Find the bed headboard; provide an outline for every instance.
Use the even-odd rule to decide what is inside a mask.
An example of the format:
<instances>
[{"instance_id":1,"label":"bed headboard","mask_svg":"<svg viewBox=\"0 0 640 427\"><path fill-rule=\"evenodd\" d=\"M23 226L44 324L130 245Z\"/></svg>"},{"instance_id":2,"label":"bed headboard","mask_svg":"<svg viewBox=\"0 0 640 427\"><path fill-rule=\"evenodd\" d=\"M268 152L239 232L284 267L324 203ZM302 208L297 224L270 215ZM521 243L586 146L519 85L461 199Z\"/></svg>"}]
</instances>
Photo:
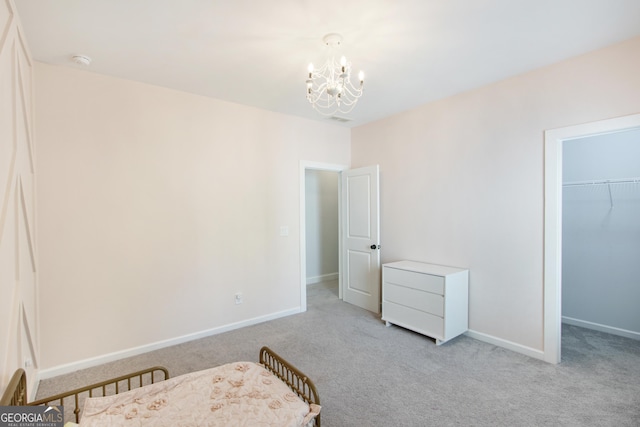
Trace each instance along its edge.
<instances>
[{"instance_id":1,"label":"bed headboard","mask_svg":"<svg viewBox=\"0 0 640 427\"><path fill-rule=\"evenodd\" d=\"M27 404L27 385L26 372L22 369L17 369L8 384L0 400L0 406L23 406Z\"/></svg>"},{"instance_id":2,"label":"bed headboard","mask_svg":"<svg viewBox=\"0 0 640 427\"><path fill-rule=\"evenodd\" d=\"M303 373L268 347L264 346L260 349L259 358L260 364L279 378L286 384L301 398L309 404L313 404L320 405L320 399L314 383ZM318 414L314 421L316 427L320 427L320 414Z\"/></svg>"},{"instance_id":3,"label":"bed headboard","mask_svg":"<svg viewBox=\"0 0 640 427\"><path fill-rule=\"evenodd\" d=\"M80 408L79 404L84 397L112 394L130 390L133 388L141 387L146 383L153 383L157 381L156 376L163 374L163 380L169 379L169 375L167 369L163 367L157 366L129 374L58 394L30 402L28 402L26 372L22 369L16 370L8 384L0 400L0 406L18 406L49 405L54 403L57 405L65 405L64 399L71 397L74 402L66 402L74 409L73 411L76 415L76 423L78 420L78 415Z\"/></svg>"}]
</instances>

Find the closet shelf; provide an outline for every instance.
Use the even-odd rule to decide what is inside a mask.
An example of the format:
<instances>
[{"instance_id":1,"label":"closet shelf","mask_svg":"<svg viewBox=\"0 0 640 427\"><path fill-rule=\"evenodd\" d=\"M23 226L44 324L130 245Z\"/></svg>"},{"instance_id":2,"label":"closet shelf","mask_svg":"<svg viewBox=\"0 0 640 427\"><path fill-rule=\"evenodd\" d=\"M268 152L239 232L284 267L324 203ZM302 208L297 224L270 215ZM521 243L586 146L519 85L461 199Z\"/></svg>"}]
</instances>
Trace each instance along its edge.
<instances>
[{"instance_id":1,"label":"closet shelf","mask_svg":"<svg viewBox=\"0 0 640 427\"><path fill-rule=\"evenodd\" d=\"M563 187L582 186L598 185L621 184L626 184L631 183L636 184L640 183L640 176L635 178L614 179L602 180L597 180L577 181L567 182L563 183Z\"/></svg>"},{"instance_id":2,"label":"closet shelf","mask_svg":"<svg viewBox=\"0 0 640 427\"><path fill-rule=\"evenodd\" d=\"M611 210L614 206L613 199L611 188L612 185L625 184L640 184L640 176L635 178L614 179L602 180L580 181L567 182L563 183L563 187L573 187L590 186L607 185Z\"/></svg>"}]
</instances>

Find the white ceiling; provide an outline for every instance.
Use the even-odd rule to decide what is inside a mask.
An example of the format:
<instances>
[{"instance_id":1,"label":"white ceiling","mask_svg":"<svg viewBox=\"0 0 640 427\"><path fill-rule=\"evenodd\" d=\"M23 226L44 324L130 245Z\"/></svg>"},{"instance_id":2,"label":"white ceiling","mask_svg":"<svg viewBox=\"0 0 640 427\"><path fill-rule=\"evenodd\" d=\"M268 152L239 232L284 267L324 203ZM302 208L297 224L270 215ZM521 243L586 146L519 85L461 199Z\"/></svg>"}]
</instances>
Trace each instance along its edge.
<instances>
[{"instance_id":1,"label":"white ceiling","mask_svg":"<svg viewBox=\"0 0 640 427\"><path fill-rule=\"evenodd\" d=\"M14 0L33 57L41 62L79 68L70 58L75 54L89 55L93 60L89 71L166 87L288 114L327 121L310 107L305 98L306 69L309 62L322 63L325 58L322 36L336 31L344 37L342 50L356 70L362 69L366 72L365 92L344 126L356 126L430 102L640 35L640 0L213 0Z\"/></svg>"}]
</instances>

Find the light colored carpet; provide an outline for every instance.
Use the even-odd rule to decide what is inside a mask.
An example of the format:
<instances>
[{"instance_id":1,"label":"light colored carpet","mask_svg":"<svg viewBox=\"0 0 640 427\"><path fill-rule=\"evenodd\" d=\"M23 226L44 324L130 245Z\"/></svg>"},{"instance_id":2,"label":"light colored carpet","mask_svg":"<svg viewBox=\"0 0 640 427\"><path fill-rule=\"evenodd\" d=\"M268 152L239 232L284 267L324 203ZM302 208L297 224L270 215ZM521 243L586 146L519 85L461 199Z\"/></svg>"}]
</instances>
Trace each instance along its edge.
<instances>
[{"instance_id":1,"label":"light colored carpet","mask_svg":"<svg viewBox=\"0 0 640 427\"><path fill-rule=\"evenodd\" d=\"M307 312L145 354L43 381L39 388L39 397L155 365L165 365L174 376L238 360L257 361L259 347L267 345L290 361L315 381L321 397L323 426L574 426L640 426L640 341L633 340L567 325L563 327L563 362L553 365L463 336L437 347L431 339L398 327L386 328L378 316L340 301L337 297L337 282L310 285Z\"/></svg>"}]
</instances>

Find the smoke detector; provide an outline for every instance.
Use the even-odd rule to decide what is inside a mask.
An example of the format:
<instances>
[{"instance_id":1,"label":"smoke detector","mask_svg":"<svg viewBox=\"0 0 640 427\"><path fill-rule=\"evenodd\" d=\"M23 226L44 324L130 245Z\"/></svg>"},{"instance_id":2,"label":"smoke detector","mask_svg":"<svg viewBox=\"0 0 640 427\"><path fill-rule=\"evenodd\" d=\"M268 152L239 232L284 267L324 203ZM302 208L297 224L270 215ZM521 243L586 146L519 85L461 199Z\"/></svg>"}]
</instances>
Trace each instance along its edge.
<instances>
[{"instance_id":1,"label":"smoke detector","mask_svg":"<svg viewBox=\"0 0 640 427\"><path fill-rule=\"evenodd\" d=\"M72 59L75 63L85 66L89 66L91 63L91 58L85 55L74 55L73 54Z\"/></svg>"}]
</instances>

